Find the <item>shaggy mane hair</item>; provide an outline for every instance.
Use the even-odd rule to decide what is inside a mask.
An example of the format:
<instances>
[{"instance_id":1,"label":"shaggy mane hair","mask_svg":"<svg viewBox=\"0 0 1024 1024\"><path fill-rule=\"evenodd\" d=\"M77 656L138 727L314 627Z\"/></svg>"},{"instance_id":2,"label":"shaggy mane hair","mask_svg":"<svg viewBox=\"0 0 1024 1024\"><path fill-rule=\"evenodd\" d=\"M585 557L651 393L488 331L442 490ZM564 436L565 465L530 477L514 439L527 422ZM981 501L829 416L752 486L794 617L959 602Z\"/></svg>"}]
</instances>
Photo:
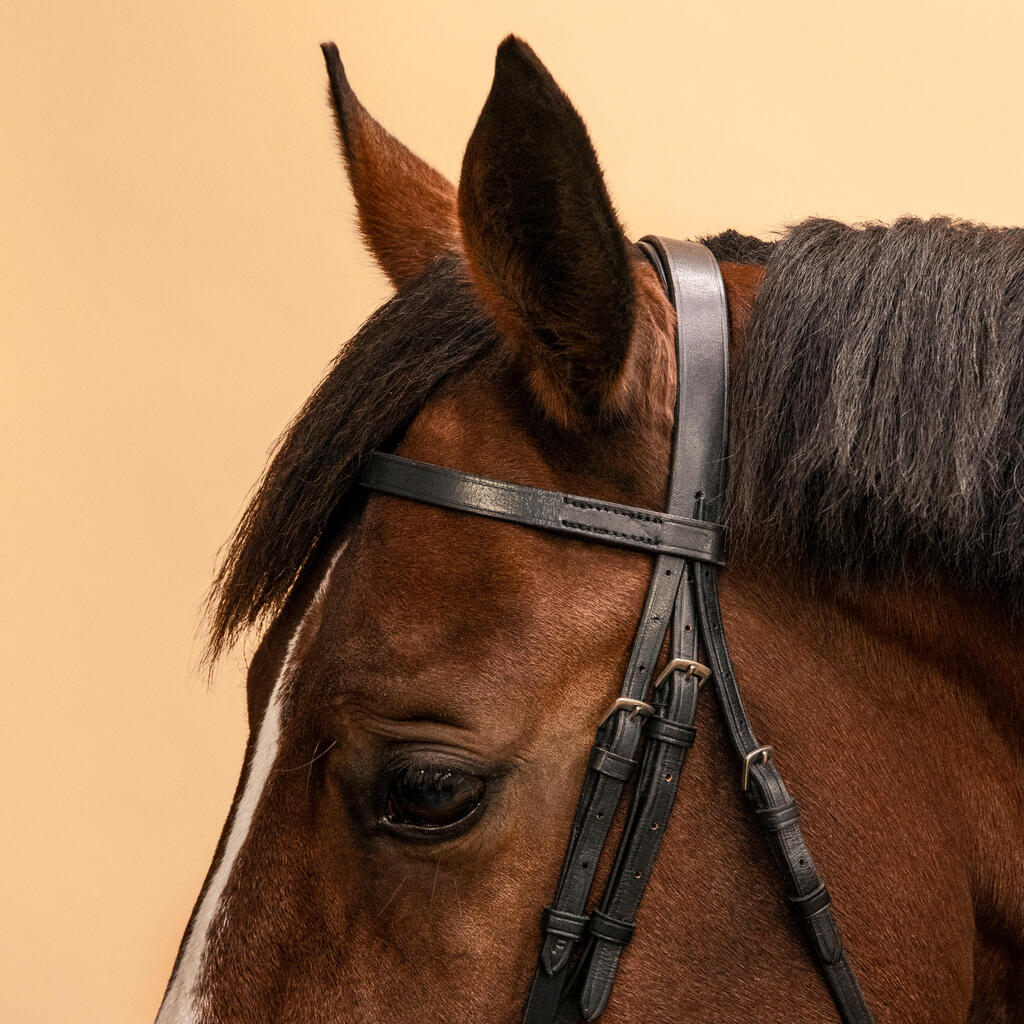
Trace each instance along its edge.
<instances>
[{"instance_id":1,"label":"shaggy mane hair","mask_svg":"<svg viewBox=\"0 0 1024 1024\"><path fill-rule=\"evenodd\" d=\"M767 551L797 556L834 577L851 579L936 570L967 586L1000 597L1019 613L1024 595L1024 230L986 227L947 219L904 218L891 225L852 227L827 219L810 219L791 229L773 248L754 304L734 394L730 498L731 522L739 536Z\"/></svg>"},{"instance_id":2,"label":"shaggy mane hair","mask_svg":"<svg viewBox=\"0 0 1024 1024\"><path fill-rule=\"evenodd\" d=\"M1019 612L1024 597L1024 230L992 228L944 219L902 219L891 226L855 226L814 218L792 228L776 243L729 231L704 240L719 260L766 265L765 277L754 303L732 401L729 519L738 537L770 556L795 557L830 575L853 581L923 569L939 571L1000 597ZM284 435L228 546L210 595L210 658L216 658L245 630L279 608L318 544L354 506L346 497L367 453L396 437L440 381L497 346L495 328L481 311L456 257L448 256L382 306L347 345Z\"/></svg>"},{"instance_id":3,"label":"shaggy mane hair","mask_svg":"<svg viewBox=\"0 0 1024 1024\"><path fill-rule=\"evenodd\" d=\"M367 455L397 437L441 380L478 359L498 342L496 329L480 308L458 258L449 256L438 259L424 275L407 285L370 316L353 338L344 346L321 383L279 439L268 466L227 546L207 602L210 629L206 658L211 664L245 632L279 609L322 538L333 532L355 505L356 496L348 493Z\"/></svg>"},{"instance_id":4,"label":"shaggy mane hair","mask_svg":"<svg viewBox=\"0 0 1024 1024\"><path fill-rule=\"evenodd\" d=\"M711 250L718 262L729 262L753 265L766 265L775 247L775 242L765 241L755 237L742 234L731 228L717 235L702 237L699 241Z\"/></svg>"}]
</instances>

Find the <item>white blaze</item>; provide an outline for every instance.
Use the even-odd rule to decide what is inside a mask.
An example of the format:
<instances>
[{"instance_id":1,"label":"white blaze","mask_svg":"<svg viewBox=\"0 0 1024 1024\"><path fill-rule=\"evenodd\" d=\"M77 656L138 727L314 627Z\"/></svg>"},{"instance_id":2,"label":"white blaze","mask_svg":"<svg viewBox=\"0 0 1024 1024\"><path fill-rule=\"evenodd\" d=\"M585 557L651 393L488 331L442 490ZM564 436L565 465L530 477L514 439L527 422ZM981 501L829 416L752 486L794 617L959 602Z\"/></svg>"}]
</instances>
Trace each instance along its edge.
<instances>
[{"instance_id":1,"label":"white blaze","mask_svg":"<svg viewBox=\"0 0 1024 1024\"><path fill-rule=\"evenodd\" d=\"M277 757L280 738L283 706L289 683L296 670L295 653L308 621L322 601L335 565L341 553L341 548L332 559L309 607L303 615L290 639L262 721L242 795L238 803L220 861L204 893L176 971L154 1024L202 1024L200 983L203 977L206 954L223 895L235 863L248 835L255 813Z\"/></svg>"}]
</instances>

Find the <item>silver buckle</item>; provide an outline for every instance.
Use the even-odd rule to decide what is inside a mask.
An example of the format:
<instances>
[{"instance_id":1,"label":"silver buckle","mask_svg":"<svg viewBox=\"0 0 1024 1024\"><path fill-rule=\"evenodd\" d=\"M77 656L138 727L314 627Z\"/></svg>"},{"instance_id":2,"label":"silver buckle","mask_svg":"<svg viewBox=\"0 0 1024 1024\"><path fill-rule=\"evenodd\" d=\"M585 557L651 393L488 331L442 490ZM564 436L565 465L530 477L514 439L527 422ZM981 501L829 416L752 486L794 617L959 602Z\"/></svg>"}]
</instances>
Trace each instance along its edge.
<instances>
[{"instance_id":1,"label":"silver buckle","mask_svg":"<svg viewBox=\"0 0 1024 1024\"><path fill-rule=\"evenodd\" d=\"M713 674L710 668L694 659L686 658L678 658L672 660L667 664L653 684L653 688L657 689L670 675L677 671L684 671L687 677L695 677L699 680L698 687L702 686L705 681Z\"/></svg>"},{"instance_id":2,"label":"silver buckle","mask_svg":"<svg viewBox=\"0 0 1024 1024\"><path fill-rule=\"evenodd\" d=\"M768 745L764 745L754 749L744 757L742 776L742 791L746 792L749 786L750 770L753 763L756 759L761 758L761 763L766 765L773 759L775 751L773 746Z\"/></svg>"},{"instance_id":3,"label":"silver buckle","mask_svg":"<svg viewBox=\"0 0 1024 1024\"><path fill-rule=\"evenodd\" d=\"M613 715L620 711L629 709L631 718L652 716L655 712L655 708L645 701L629 698L620 697L614 701L599 723L599 728L605 724Z\"/></svg>"}]
</instances>

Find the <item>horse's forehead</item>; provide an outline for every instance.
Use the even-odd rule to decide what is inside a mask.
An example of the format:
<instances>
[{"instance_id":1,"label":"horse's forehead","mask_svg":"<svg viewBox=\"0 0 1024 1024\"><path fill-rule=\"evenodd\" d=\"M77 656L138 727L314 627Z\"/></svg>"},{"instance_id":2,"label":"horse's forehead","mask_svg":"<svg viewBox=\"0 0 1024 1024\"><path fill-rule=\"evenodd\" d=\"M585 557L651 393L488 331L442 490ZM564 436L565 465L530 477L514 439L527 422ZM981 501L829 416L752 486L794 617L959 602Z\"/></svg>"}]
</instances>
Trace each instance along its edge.
<instances>
[{"instance_id":1,"label":"horse's forehead","mask_svg":"<svg viewBox=\"0 0 1024 1024\"><path fill-rule=\"evenodd\" d=\"M292 693L295 701L331 720L373 725L371 720L456 722L495 753L513 740L520 746L545 730L544 716L588 706L591 699L602 701L600 679L614 680L621 672L649 572L649 560L643 555L563 539L516 525L486 520L382 495L371 495L326 591L320 624Z\"/></svg>"},{"instance_id":2,"label":"horse's forehead","mask_svg":"<svg viewBox=\"0 0 1024 1024\"><path fill-rule=\"evenodd\" d=\"M502 471L541 473L544 462L541 445L544 439L521 376L503 360L492 357L444 382L428 398L406 429L397 449L398 453L410 458L496 474Z\"/></svg>"},{"instance_id":3,"label":"horse's forehead","mask_svg":"<svg viewBox=\"0 0 1024 1024\"><path fill-rule=\"evenodd\" d=\"M491 522L382 496L373 496L326 596L321 624L303 668L311 684L297 687L298 692L316 692L329 704L351 702L397 719L460 716L467 722L484 723L497 715L513 716L525 724L543 707L572 696L581 677L622 660L633 621L622 609L640 606L647 568L644 556L569 542L510 524Z\"/></svg>"},{"instance_id":4,"label":"horse's forehead","mask_svg":"<svg viewBox=\"0 0 1024 1024\"><path fill-rule=\"evenodd\" d=\"M636 620L622 609L640 608L650 566L645 556L559 538L540 532L373 493L351 531L349 546L330 583L319 629L294 692L297 701L316 694L316 707L328 715L350 706L390 719L461 719L471 731L500 740L492 725L499 720L526 734L544 713L564 700L579 706L581 680L618 673ZM542 446L543 431L515 368L503 360L486 360L437 387L407 428L396 450L402 455L496 478L554 489L588 488L583 478L570 479Z\"/></svg>"}]
</instances>

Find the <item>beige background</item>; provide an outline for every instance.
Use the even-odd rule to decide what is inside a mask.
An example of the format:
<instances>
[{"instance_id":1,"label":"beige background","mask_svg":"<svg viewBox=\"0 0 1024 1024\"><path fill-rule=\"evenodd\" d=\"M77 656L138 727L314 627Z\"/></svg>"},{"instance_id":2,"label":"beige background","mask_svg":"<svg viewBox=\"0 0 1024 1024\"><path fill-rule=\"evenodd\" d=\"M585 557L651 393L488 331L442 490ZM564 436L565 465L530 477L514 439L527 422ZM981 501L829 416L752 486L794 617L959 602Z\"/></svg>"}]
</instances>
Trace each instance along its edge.
<instances>
[{"instance_id":1,"label":"beige background","mask_svg":"<svg viewBox=\"0 0 1024 1024\"><path fill-rule=\"evenodd\" d=\"M0 1021L127 1023L151 1020L227 809L244 745L243 652L228 660L209 691L196 669L198 609L216 559L273 439L313 386L340 344L387 294L383 280L361 252L328 118L318 42L335 38L362 100L398 136L452 178L489 85L495 45L512 30L534 45L587 119L621 213L631 231L689 235L730 226L765 233L812 212L854 219L943 212L1005 224L1024 222L1021 54L1024 20L1017 3L825 2L673 2L325 3L8 0L0 13L0 333L3 345L1 542L3 701L0 717Z\"/></svg>"}]
</instances>

